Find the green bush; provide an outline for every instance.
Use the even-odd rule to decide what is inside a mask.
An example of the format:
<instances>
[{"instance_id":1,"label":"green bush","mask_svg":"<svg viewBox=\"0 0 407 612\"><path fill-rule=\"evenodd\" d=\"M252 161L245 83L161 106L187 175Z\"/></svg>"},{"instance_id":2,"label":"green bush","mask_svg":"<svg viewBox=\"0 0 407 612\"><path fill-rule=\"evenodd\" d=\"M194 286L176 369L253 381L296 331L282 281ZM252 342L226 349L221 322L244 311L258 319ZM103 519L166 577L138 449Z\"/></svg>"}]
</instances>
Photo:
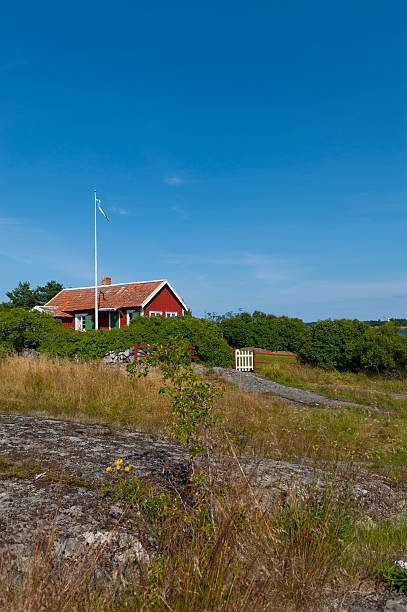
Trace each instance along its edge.
<instances>
[{"instance_id":1,"label":"green bush","mask_svg":"<svg viewBox=\"0 0 407 612\"><path fill-rule=\"evenodd\" d=\"M336 369L341 371L355 369L355 364L352 363L353 356L353 345L361 340L369 327L365 324L357 320L349 320L345 319L335 320L328 319L315 323L312 329L312 342L301 348L299 352L301 360L309 364Z\"/></svg>"},{"instance_id":2,"label":"green bush","mask_svg":"<svg viewBox=\"0 0 407 612\"><path fill-rule=\"evenodd\" d=\"M220 329L215 323L189 316L166 319L159 317L140 317L135 319L130 326L115 330L90 330L85 333L63 327L60 321L44 313L16 308L6 312L0 312L0 345L6 350L20 351L24 348L36 349L48 355L73 358L75 356L81 360L99 360L109 351L123 351L137 343L141 345L152 345L165 344L172 338L182 339L196 347L194 353L202 363L212 366L231 366L233 361L233 352L223 337Z\"/></svg>"},{"instance_id":3,"label":"green bush","mask_svg":"<svg viewBox=\"0 0 407 612\"><path fill-rule=\"evenodd\" d=\"M397 333L398 327L393 323L387 323L377 328L373 328L358 320L341 319L320 321L313 326L311 343L304 346L300 353L301 361L318 366L332 368L342 371L365 371L370 373L393 372L407 375L407 338Z\"/></svg>"},{"instance_id":4,"label":"green bush","mask_svg":"<svg viewBox=\"0 0 407 612\"><path fill-rule=\"evenodd\" d=\"M244 312L236 314L229 313L218 318L217 322L228 344L236 348L241 348L245 346L254 346L275 351L284 350L298 352L311 342L311 330L300 319L283 316L279 317L258 311L251 314Z\"/></svg>"},{"instance_id":5,"label":"green bush","mask_svg":"<svg viewBox=\"0 0 407 612\"><path fill-rule=\"evenodd\" d=\"M211 366L217 366L230 367L233 362L233 352L231 348L223 337L221 329L213 322L186 315L186 316L167 319L160 317L141 317L134 319L128 329L124 329L134 342L141 344L165 344L171 339L184 339L195 347L194 353L200 361Z\"/></svg>"},{"instance_id":6,"label":"green bush","mask_svg":"<svg viewBox=\"0 0 407 612\"><path fill-rule=\"evenodd\" d=\"M62 326L61 322L53 318L46 314L35 311L29 311L22 308L14 308L12 310L0 313L0 344L5 348L12 350L20 351L24 348L38 349L42 342L51 337L58 339L66 331Z\"/></svg>"},{"instance_id":7,"label":"green bush","mask_svg":"<svg viewBox=\"0 0 407 612\"><path fill-rule=\"evenodd\" d=\"M402 336L397 333L397 326L393 323L389 321L377 329L371 328L365 331L363 338L352 344L352 356L353 368L356 370L365 370L372 373L389 372L397 373L403 375L407 375L407 340L406 336Z\"/></svg>"}]
</instances>

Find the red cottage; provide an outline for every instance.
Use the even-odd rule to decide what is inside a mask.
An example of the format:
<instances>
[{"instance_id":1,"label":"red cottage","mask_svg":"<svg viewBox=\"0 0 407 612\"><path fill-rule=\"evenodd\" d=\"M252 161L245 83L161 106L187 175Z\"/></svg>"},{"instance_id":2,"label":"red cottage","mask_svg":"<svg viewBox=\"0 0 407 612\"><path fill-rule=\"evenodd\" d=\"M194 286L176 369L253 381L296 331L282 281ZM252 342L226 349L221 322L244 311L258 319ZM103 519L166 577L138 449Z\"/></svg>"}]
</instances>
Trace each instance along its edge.
<instances>
[{"instance_id":1,"label":"red cottage","mask_svg":"<svg viewBox=\"0 0 407 612\"><path fill-rule=\"evenodd\" d=\"M128 325L132 318L140 316L158 316L169 317L182 316L187 307L167 280L111 284L111 278L105 277L98 289L99 329L116 329ZM93 329L95 325L95 311L94 307L95 287L83 287L62 290L44 306L35 308L61 319L63 327L70 327L82 331Z\"/></svg>"}]
</instances>

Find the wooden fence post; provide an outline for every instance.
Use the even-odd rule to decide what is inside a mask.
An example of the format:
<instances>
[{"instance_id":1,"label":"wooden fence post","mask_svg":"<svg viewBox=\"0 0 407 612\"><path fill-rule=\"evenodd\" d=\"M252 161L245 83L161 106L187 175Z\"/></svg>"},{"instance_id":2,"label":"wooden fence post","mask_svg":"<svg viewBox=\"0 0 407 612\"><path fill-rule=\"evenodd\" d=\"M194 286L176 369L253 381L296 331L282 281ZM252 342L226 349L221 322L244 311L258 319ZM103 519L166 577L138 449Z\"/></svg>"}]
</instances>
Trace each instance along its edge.
<instances>
[{"instance_id":1,"label":"wooden fence post","mask_svg":"<svg viewBox=\"0 0 407 612\"><path fill-rule=\"evenodd\" d=\"M191 365L192 361L192 344L190 344L189 347L189 362Z\"/></svg>"},{"instance_id":2,"label":"wooden fence post","mask_svg":"<svg viewBox=\"0 0 407 612\"><path fill-rule=\"evenodd\" d=\"M138 358L138 345L139 344L135 343L134 348L134 360L137 364Z\"/></svg>"},{"instance_id":3,"label":"wooden fence post","mask_svg":"<svg viewBox=\"0 0 407 612\"><path fill-rule=\"evenodd\" d=\"M233 351L234 355L234 368L236 371L236 364L237 366L236 359L236 350L234 347Z\"/></svg>"},{"instance_id":4,"label":"wooden fence post","mask_svg":"<svg viewBox=\"0 0 407 612\"><path fill-rule=\"evenodd\" d=\"M253 373L256 373L256 352L257 351L253 350Z\"/></svg>"}]
</instances>

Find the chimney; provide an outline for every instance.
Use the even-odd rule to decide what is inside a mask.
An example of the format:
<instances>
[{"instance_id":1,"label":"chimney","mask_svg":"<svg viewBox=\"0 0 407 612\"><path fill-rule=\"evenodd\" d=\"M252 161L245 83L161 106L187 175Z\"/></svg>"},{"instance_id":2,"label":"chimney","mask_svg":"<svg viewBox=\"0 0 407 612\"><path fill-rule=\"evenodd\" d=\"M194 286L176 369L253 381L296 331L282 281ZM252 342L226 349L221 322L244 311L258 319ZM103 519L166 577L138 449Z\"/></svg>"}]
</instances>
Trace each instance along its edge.
<instances>
[{"instance_id":1,"label":"chimney","mask_svg":"<svg viewBox=\"0 0 407 612\"><path fill-rule=\"evenodd\" d=\"M101 283L102 287L104 285L111 285L111 277L104 277L105 278L102 278Z\"/></svg>"}]
</instances>

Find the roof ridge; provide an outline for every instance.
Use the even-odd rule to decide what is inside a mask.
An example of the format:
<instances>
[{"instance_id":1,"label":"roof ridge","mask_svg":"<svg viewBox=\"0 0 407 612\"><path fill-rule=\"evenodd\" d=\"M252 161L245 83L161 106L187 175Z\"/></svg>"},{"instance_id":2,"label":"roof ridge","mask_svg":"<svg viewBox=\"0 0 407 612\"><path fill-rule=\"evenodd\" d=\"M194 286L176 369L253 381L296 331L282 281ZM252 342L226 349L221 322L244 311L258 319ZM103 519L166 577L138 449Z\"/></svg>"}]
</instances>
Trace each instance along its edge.
<instances>
[{"instance_id":1,"label":"roof ridge","mask_svg":"<svg viewBox=\"0 0 407 612\"><path fill-rule=\"evenodd\" d=\"M106 285L97 285L98 288L103 287L121 286L126 285L142 284L157 283L168 282L168 280L166 279L155 279L157 280L139 281L134 281L122 283L117 283ZM78 290L83 289L94 289L96 285L92 285L90 286L76 287L64 288L60 291Z\"/></svg>"}]
</instances>

